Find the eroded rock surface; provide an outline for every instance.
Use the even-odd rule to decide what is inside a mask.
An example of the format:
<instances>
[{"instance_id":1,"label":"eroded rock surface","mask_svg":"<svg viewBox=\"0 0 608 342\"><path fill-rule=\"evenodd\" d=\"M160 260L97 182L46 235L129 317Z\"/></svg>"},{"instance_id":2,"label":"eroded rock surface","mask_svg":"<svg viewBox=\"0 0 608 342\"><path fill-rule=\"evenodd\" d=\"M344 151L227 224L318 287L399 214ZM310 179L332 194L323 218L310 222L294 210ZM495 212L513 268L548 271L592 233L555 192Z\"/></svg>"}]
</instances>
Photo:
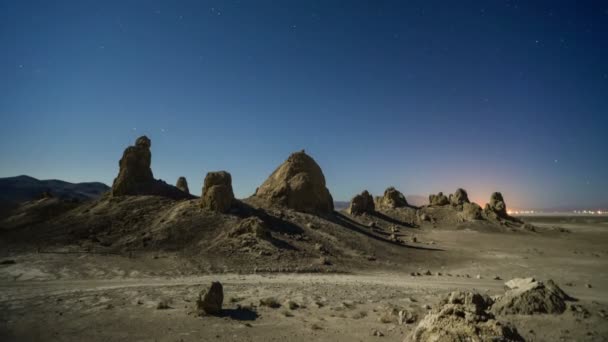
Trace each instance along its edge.
<instances>
[{"instance_id":1,"label":"eroded rock surface","mask_svg":"<svg viewBox=\"0 0 608 342\"><path fill-rule=\"evenodd\" d=\"M182 176L178 178L176 185L177 188L187 194L191 193L189 191L188 184L186 178Z\"/></svg>"},{"instance_id":2,"label":"eroded rock surface","mask_svg":"<svg viewBox=\"0 0 608 342\"><path fill-rule=\"evenodd\" d=\"M324 214L330 213L334 210L334 206L332 197L326 186L325 178L321 169L314 159L307 155L303 150L290 155L288 159L276 169L262 185L256 191L255 196L265 200L272 204L287 207L298 211L311 213Z\"/></svg>"},{"instance_id":3,"label":"eroded rock surface","mask_svg":"<svg viewBox=\"0 0 608 342\"><path fill-rule=\"evenodd\" d=\"M217 315L222 312L223 298L224 300L223 287L220 282L212 282L210 288L202 291L201 292L197 301L197 310L199 315L209 314L210 315Z\"/></svg>"},{"instance_id":4,"label":"eroded rock surface","mask_svg":"<svg viewBox=\"0 0 608 342\"><path fill-rule=\"evenodd\" d=\"M364 190L362 193L355 196L352 199L349 206L348 211L351 215L359 215L365 213L373 213L375 210L375 206L373 198L367 190Z\"/></svg>"},{"instance_id":5,"label":"eroded rock surface","mask_svg":"<svg viewBox=\"0 0 608 342\"><path fill-rule=\"evenodd\" d=\"M433 194L429 195L429 205L432 206L442 206L450 204L448 197L447 197L441 192L440 191L437 195Z\"/></svg>"},{"instance_id":6,"label":"eroded rock surface","mask_svg":"<svg viewBox=\"0 0 608 342\"><path fill-rule=\"evenodd\" d=\"M393 187L389 187L384 192L383 196L377 198L377 202L380 207L393 208L405 207L409 205L408 204L406 199L404 195L399 191Z\"/></svg>"},{"instance_id":7,"label":"eroded rock surface","mask_svg":"<svg viewBox=\"0 0 608 342\"><path fill-rule=\"evenodd\" d=\"M235 202L235 199L232 187L232 182L230 173L224 171L208 172L205 178L201 200L201 205L203 208L218 212L225 213L229 211Z\"/></svg>"},{"instance_id":8,"label":"eroded rock surface","mask_svg":"<svg viewBox=\"0 0 608 342\"><path fill-rule=\"evenodd\" d=\"M414 331L406 338L404 342L423 342L432 341L436 342L471 341L525 341L513 326L497 321L487 309L493 304L490 297L473 292L465 292L457 291L451 293L424 317Z\"/></svg>"}]
</instances>

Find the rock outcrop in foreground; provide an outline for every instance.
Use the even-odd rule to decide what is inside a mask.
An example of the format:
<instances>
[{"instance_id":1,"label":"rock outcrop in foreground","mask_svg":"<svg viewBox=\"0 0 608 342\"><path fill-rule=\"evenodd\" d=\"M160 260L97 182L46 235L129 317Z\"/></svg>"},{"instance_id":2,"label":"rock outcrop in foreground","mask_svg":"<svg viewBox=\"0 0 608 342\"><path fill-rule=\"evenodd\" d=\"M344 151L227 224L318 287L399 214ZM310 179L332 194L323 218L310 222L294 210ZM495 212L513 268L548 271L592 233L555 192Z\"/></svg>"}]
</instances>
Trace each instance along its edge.
<instances>
[{"instance_id":1,"label":"rock outcrop in foreground","mask_svg":"<svg viewBox=\"0 0 608 342\"><path fill-rule=\"evenodd\" d=\"M564 312L567 307L566 301L573 300L568 295L551 280L545 282L537 281L533 278L517 278L509 281L505 285L510 288L504 295L498 298L492 308L492 311L498 314L522 314L526 315L537 314L559 314Z\"/></svg>"},{"instance_id":2,"label":"rock outcrop in foreground","mask_svg":"<svg viewBox=\"0 0 608 342\"><path fill-rule=\"evenodd\" d=\"M428 341L441 342L466 341L525 341L514 326L497 321L488 310L492 304L492 300L489 296L471 292L461 292L457 291L450 294L436 307L422 319L412 334L406 338L404 342L424 342Z\"/></svg>"},{"instance_id":3,"label":"rock outcrop in foreground","mask_svg":"<svg viewBox=\"0 0 608 342\"><path fill-rule=\"evenodd\" d=\"M151 167L151 151L150 153L151 142L149 138L145 136L137 138L134 146L130 146L126 148L119 162L119 174L114 180L111 193L113 196L136 195L158 195L178 199L189 198L189 195L170 185L162 181L154 179Z\"/></svg>"},{"instance_id":4,"label":"rock outcrop in foreground","mask_svg":"<svg viewBox=\"0 0 608 342\"><path fill-rule=\"evenodd\" d=\"M360 215L366 213L374 213L375 209L374 199L366 189L360 194L354 196L351 201L348 210L349 214L354 215Z\"/></svg>"},{"instance_id":5,"label":"rock outcrop in foreground","mask_svg":"<svg viewBox=\"0 0 608 342\"><path fill-rule=\"evenodd\" d=\"M377 203L379 207L394 208L407 207L408 205L407 201L404 195L393 187L389 187L384 192L383 196L377 198Z\"/></svg>"},{"instance_id":6,"label":"rock outcrop in foreground","mask_svg":"<svg viewBox=\"0 0 608 342\"><path fill-rule=\"evenodd\" d=\"M262 185L257 190L254 196L263 199L272 204L287 207L298 211L310 213L323 214L331 213L334 209L333 199L329 191L326 187L325 178L321 169L314 159L307 155L303 150L290 155L288 159L276 169Z\"/></svg>"},{"instance_id":7,"label":"rock outcrop in foreground","mask_svg":"<svg viewBox=\"0 0 608 342\"><path fill-rule=\"evenodd\" d=\"M225 213L229 211L235 202L235 199L232 187L231 174L225 171L219 171L215 172L209 172L205 177L201 200L201 205L203 208L218 212Z\"/></svg>"},{"instance_id":8,"label":"rock outcrop in foreground","mask_svg":"<svg viewBox=\"0 0 608 342\"><path fill-rule=\"evenodd\" d=\"M186 178L182 176L178 178L176 185L177 188L187 194L190 194L188 184Z\"/></svg>"}]
</instances>

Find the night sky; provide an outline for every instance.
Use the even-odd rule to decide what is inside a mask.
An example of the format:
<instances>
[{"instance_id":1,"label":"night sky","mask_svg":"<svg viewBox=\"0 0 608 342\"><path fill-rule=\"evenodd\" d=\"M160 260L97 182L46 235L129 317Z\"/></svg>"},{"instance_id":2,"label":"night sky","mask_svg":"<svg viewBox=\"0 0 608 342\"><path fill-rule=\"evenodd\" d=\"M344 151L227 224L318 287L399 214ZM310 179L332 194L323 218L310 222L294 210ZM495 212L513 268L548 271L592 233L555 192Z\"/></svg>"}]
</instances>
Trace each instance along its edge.
<instances>
[{"instance_id":1,"label":"night sky","mask_svg":"<svg viewBox=\"0 0 608 342\"><path fill-rule=\"evenodd\" d=\"M236 197L248 196L293 151L304 149L320 163L335 200L346 200L365 188L376 195L392 184L409 196L466 188L471 198L483 205L493 191L502 191L510 208L608 207L608 1L198 1L42 1L0 0L0 178L24 174L43 179L55 178L70 181L99 181L112 184L123 149L144 133L152 139L152 166L155 176L173 184L179 176L187 176L191 190L199 194L206 171L225 169L232 173Z\"/></svg>"}]
</instances>

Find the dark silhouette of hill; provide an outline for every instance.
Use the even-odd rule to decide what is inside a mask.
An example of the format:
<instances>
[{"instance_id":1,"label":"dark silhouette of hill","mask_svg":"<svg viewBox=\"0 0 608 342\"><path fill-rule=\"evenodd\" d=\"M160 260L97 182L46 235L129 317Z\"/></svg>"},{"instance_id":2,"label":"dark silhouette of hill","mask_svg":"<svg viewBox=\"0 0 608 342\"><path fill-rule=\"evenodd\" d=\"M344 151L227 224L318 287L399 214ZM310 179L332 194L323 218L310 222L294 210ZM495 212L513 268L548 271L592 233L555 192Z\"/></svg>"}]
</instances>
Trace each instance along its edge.
<instances>
[{"instance_id":1,"label":"dark silhouette of hill","mask_svg":"<svg viewBox=\"0 0 608 342\"><path fill-rule=\"evenodd\" d=\"M6 203L19 203L40 198L45 192L53 197L64 199L85 200L97 198L110 189L107 185L97 182L72 183L55 179L47 180L41 180L25 175L21 175L16 177L0 178L0 201Z\"/></svg>"}]
</instances>

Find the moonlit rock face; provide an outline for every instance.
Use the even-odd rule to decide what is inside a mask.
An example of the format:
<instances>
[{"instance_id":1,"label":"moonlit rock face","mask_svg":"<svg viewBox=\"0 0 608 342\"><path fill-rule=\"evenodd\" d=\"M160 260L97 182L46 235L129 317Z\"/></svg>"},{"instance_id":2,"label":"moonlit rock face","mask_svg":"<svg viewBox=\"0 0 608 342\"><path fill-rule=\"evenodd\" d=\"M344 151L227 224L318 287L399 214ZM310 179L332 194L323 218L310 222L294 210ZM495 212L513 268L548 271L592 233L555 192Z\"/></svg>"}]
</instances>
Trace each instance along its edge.
<instances>
[{"instance_id":1,"label":"moonlit rock face","mask_svg":"<svg viewBox=\"0 0 608 342\"><path fill-rule=\"evenodd\" d=\"M153 174L151 168L151 155L150 148L151 144L150 139L145 136L142 136L136 139L135 146L130 146L126 148L119 162L119 173L113 183L112 190L112 195L137 195L143 193L148 185L154 181Z\"/></svg>"},{"instance_id":2,"label":"moonlit rock face","mask_svg":"<svg viewBox=\"0 0 608 342\"><path fill-rule=\"evenodd\" d=\"M286 207L303 212L324 214L332 212L334 208L332 196L326 186L325 178L321 169L314 159L307 155L303 150L290 155L288 159L276 169L258 189L255 196L263 199L273 204Z\"/></svg>"},{"instance_id":3,"label":"moonlit rock face","mask_svg":"<svg viewBox=\"0 0 608 342\"><path fill-rule=\"evenodd\" d=\"M456 206L465 204L471 202L469 201L467 192L463 189L462 188L458 188L455 192L455 193L450 195L449 198L451 204Z\"/></svg>"},{"instance_id":4,"label":"moonlit rock face","mask_svg":"<svg viewBox=\"0 0 608 342\"><path fill-rule=\"evenodd\" d=\"M378 197L378 204L383 207L394 208L404 207L408 206L407 200L404 195L393 187L388 187L385 191L382 197Z\"/></svg>"},{"instance_id":5,"label":"moonlit rock face","mask_svg":"<svg viewBox=\"0 0 608 342\"><path fill-rule=\"evenodd\" d=\"M202 192L201 203L201 207L214 211L224 213L228 212L234 203L235 199L231 182L232 182L230 173L223 171L217 171L215 172L210 172L206 175Z\"/></svg>"}]
</instances>

